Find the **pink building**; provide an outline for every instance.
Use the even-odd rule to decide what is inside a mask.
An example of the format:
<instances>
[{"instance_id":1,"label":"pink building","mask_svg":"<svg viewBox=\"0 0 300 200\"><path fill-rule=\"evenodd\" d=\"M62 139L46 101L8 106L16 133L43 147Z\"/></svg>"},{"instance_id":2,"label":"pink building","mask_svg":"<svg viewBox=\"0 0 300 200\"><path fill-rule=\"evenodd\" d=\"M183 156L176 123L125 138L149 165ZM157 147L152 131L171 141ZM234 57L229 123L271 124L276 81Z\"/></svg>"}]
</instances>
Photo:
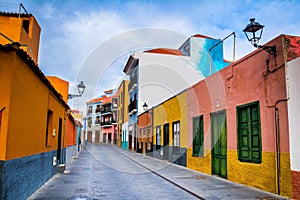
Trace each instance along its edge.
<instances>
[{"instance_id":1,"label":"pink building","mask_svg":"<svg viewBox=\"0 0 300 200\"><path fill-rule=\"evenodd\" d=\"M102 143L112 143L116 144L117 138L117 112L118 107L117 98L113 96L111 96L109 97L103 98L101 108L101 120L100 124L101 130L102 139Z\"/></svg>"},{"instance_id":2,"label":"pink building","mask_svg":"<svg viewBox=\"0 0 300 200\"><path fill-rule=\"evenodd\" d=\"M277 56L270 55L267 51L259 49L196 84L187 90L188 128L188 141L189 147L187 153L187 167L210 174L214 174L229 180L254 187L285 196L300 199L300 131L299 119L300 107L300 37L281 35L265 45L271 46L276 44L277 50Z\"/></svg>"}]
</instances>

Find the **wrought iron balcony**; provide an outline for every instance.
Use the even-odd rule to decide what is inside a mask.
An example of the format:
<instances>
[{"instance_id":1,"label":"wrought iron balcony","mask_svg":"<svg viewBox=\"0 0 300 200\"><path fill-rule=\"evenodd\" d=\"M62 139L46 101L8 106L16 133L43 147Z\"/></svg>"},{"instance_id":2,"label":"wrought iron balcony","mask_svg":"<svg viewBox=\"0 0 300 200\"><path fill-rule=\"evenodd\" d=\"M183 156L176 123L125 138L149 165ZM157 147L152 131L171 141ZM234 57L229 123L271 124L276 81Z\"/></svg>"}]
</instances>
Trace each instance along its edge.
<instances>
[{"instance_id":1,"label":"wrought iron balcony","mask_svg":"<svg viewBox=\"0 0 300 200\"><path fill-rule=\"evenodd\" d=\"M137 112L137 101L135 100L131 102L130 103L128 106L128 112L129 114L133 114L133 113Z\"/></svg>"}]
</instances>

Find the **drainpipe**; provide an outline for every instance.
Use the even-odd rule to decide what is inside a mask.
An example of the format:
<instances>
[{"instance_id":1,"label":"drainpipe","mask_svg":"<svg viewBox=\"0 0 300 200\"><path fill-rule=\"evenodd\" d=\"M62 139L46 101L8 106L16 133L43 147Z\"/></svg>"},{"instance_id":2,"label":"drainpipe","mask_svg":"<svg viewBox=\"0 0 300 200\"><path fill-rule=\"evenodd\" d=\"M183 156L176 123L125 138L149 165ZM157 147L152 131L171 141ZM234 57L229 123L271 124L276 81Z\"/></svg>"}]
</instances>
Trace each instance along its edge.
<instances>
[{"instance_id":1,"label":"drainpipe","mask_svg":"<svg viewBox=\"0 0 300 200\"><path fill-rule=\"evenodd\" d=\"M280 195L280 177L281 173L280 166L280 138L279 121L279 112L278 108L275 107L275 116L276 132L276 164L277 180L277 194Z\"/></svg>"}]
</instances>

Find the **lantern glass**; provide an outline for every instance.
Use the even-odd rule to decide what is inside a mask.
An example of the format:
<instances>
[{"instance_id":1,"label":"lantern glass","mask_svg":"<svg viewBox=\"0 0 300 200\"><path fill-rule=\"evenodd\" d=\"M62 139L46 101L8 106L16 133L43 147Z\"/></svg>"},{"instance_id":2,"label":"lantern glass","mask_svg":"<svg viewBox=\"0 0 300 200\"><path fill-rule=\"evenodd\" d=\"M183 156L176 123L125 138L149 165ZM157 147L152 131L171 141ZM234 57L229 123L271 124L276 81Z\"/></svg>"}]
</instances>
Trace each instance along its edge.
<instances>
[{"instance_id":1,"label":"lantern glass","mask_svg":"<svg viewBox=\"0 0 300 200\"><path fill-rule=\"evenodd\" d=\"M257 22L255 22L255 18L251 18L250 21L250 22L243 31L245 34L248 40L249 41L256 47L258 45L259 41L261 38L264 26L260 24Z\"/></svg>"},{"instance_id":2,"label":"lantern glass","mask_svg":"<svg viewBox=\"0 0 300 200\"><path fill-rule=\"evenodd\" d=\"M78 91L81 96L83 94L86 87L83 82L82 80L79 85L76 87L78 87Z\"/></svg>"},{"instance_id":3,"label":"lantern glass","mask_svg":"<svg viewBox=\"0 0 300 200\"><path fill-rule=\"evenodd\" d=\"M144 111L146 111L148 108L148 106L146 102L145 102L143 106Z\"/></svg>"}]
</instances>

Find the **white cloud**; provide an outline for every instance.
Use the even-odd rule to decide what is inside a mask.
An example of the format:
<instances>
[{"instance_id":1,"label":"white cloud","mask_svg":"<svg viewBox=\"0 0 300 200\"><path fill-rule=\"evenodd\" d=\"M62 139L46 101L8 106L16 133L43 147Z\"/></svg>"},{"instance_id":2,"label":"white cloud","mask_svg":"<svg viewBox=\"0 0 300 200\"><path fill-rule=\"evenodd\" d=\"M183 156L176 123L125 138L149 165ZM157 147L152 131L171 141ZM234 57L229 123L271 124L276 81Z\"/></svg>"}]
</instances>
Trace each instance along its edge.
<instances>
[{"instance_id":1,"label":"white cloud","mask_svg":"<svg viewBox=\"0 0 300 200\"><path fill-rule=\"evenodd\" d=\"M236 48L236 59L240 58L255 49L246 40L242 31L252 17L256 17L259 22L266 25L263 36L262 43L266 42L282 33L299 35L299 4L295 1L247 1L240 2L232 0L233 1L186 1L154 2L148 1L104 2L88 5L78 4L83 7L74 9L74 5L68 7L67 2L58 4L52 1L43 3L36 9L39 16L36 16L42 28L42 38L40 52L40 63L45 74L57 75L73 83L81 78L87 83L87 88L93 88L92 91L88 90L82 101L98 95L101 90L109 89L114 83L108 83L109 79L101 82L99 75L111 65L112 82L118 82L117 78L121 76L115 71L120 68L116 65L124 65L126 61L122 63L112 64L126 52L134 50L133 47L161 47L178 48L183 41L189 36L198 33L216 38L222 39L234 31L237 33ZM165 39L158 41L151 37L150 32L145 31L143 35L134 35L134 31L149 27L158 29L167 30L183 37L172 38L172 41L164 41L167 37L162 32L157 36ZM233 39L229 38L224 44L225 59L232 59ZM92 66L92 70L81 71L87 65ZM85 79L95 78L92 83ZM108 45L107 41L115 41ZM107 49L101 51L98 47ZM100 83L99 87L93 85Z\"/></svg>"}]
</instances>

